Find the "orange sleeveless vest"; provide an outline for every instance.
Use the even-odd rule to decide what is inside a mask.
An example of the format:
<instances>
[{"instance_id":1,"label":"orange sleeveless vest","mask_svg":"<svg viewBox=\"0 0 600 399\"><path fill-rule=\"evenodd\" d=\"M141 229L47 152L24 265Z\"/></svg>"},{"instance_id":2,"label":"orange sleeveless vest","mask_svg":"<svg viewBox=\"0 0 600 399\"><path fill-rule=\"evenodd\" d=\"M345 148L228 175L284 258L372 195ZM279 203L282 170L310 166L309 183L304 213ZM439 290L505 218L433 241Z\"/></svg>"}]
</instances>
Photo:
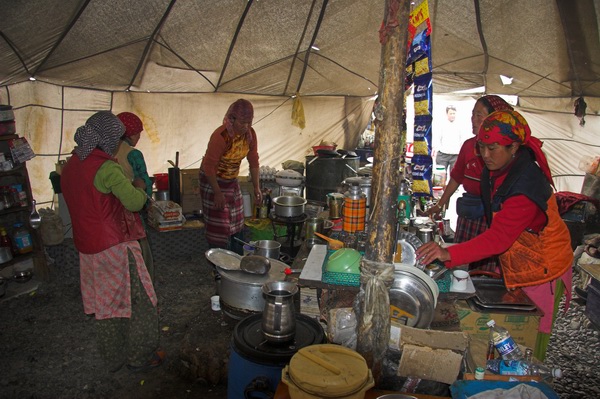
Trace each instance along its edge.
<instances>
[{"instance_id":1,"label":"orange sleeveless vest","mask_svg":"<svg viewBox=\"0 0 600 399\"><path fill-rule=\"evenodd\" d=\"M559 215L556 198L553 193L547 201L548 207L546 212L548 219L547 225L538 234L527 231L522 232L513 245L503 254L499 256L506 287L512 288L537 285L557 279L564 274L566 270L572 266L573 256L571 245L570 234L566 225Z\"/></svg>"}]
</instances>

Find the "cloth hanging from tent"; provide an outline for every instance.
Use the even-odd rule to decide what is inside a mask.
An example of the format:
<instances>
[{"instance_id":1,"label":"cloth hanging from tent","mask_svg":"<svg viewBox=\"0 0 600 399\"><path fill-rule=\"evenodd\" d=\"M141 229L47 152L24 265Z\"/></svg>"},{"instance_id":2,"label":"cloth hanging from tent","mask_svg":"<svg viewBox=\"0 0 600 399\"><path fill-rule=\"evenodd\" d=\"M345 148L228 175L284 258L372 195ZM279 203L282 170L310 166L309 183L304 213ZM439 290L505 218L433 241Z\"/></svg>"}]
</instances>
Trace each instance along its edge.
<instances>
[{"instance_id":1,"label":"cloth hanging from tent","mask_svg":"<svg viewBox=\"0 0 600 399\"><path fill-rule=\"evenodd\" d=\"M292 125L300 128L301 129L305 129L305 117L303 105L301 100L298 95L293 99L292 114Z\"/></svg>"}]
</instances>

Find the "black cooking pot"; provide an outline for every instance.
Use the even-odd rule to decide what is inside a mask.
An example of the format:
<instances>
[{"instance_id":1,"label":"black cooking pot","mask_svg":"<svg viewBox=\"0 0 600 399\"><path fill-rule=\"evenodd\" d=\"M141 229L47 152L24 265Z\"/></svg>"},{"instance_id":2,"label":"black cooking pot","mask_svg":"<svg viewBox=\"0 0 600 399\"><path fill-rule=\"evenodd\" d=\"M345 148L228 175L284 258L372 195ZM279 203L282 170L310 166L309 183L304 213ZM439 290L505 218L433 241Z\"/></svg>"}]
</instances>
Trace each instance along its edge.
<instances>
[{"instance_id":1,"label":"black cooking pot","mask_svg":"<svg viewBox=\"0 0 600 399\"><path fill-rule=\"evenodd\" d=\"M317 155L320 157L324 157L328 158L339 157L340 155L336 150L320 149L317 150Z\"/></svg>"}]
</instances>

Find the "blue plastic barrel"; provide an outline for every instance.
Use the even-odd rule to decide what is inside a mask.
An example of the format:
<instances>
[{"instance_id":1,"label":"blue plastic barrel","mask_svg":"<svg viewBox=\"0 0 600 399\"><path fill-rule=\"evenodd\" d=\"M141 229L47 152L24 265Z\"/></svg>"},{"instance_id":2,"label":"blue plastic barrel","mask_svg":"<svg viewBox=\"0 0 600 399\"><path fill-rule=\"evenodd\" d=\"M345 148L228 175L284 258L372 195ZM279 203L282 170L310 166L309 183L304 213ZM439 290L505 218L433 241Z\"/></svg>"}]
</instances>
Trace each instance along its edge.
<instances>
[{"instance_id":1,"label":"blue plastic barrel","mask_svg":"<svg viewBox=\"0 0 600 399\"><path fill-rule=\"evenodd\" d=\"M320 324L313 318L300 314L296 315L296 333L294 339L286 343L270 343L264 339L261 328L262 312L244 318L234 327L228 369L228 378L227 399L244 399L247 392L250 398L272 398L280 382L282 369L287 365L294 354L301 348L315 344L325 343L325 334Z\"/></svg>"}]
</instances>

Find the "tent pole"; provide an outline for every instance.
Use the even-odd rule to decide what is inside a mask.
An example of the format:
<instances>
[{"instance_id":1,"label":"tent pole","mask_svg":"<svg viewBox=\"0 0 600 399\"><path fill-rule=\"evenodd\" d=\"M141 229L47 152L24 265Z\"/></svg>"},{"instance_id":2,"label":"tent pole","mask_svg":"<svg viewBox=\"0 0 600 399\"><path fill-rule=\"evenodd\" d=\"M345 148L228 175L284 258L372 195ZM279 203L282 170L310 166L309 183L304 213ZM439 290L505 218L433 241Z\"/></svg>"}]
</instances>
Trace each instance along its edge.
<instances>
[{"instance_id":1,"label":"tent pole","mask_svg":"<svg viewBox=\"0 0 600 399\"><path fill-rule=\"evenodd\" d=\"M361 280L360 284L357 350L366 360L373 373L377 384L382 376L382 362L388 346L390 333L389 290L393 282L394 268L392 261L396 238L396 206L397 202L400 161L404 139L402 125L402 118L404 103L406 54L410 8L410 0L385 0L384 21L380 32L381 54L378 99L375 107L376 127L373 175L372 179L371 210L369 225L369 244L361 263Z\"/></svg>"}]
</instances>

